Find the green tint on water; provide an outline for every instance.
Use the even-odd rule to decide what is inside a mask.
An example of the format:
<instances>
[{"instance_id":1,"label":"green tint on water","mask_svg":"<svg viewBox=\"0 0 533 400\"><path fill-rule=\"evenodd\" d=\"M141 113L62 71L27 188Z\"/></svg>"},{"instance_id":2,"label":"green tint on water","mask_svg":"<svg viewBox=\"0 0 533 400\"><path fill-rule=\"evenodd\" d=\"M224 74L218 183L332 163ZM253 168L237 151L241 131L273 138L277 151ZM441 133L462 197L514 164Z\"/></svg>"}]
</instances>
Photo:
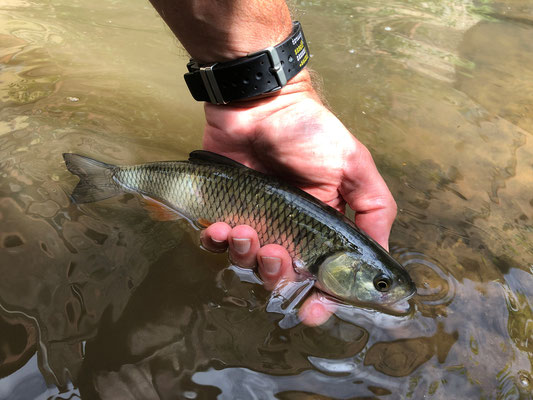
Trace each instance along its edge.
<instances>
[{"instance_id":1,"label":"green tint on water","mask_svg":"<svg viewBox=\"0 0 533 400\"><path fill-rule=\"evenodd\" d=\"M187 57L150 5L143 1L3 1L0 11L0 399L48 399L62 391L61 398L106 399L160 398L281 399L338 398L530 399L533 388L533 10L529 0L367 1L295 1L296 14L303 24L312 52L311 67L322 75L324 96L335 113L371 151L399 206L398 217L391 236L391 253L408 268L419 289L410 316L394 316L343 305L325 326L279 328L280 315L266 311L270 293L229 266L226 255L208 253L199 247L198 233L185 222L169 223L151 221L132 195L81 206L71 204L68 196L77 180L66 171L60 154L73 151L120 165L185 157L188 152L201 146L204 110L190 98L182 79Z\"/></svg>"}]
</instances>

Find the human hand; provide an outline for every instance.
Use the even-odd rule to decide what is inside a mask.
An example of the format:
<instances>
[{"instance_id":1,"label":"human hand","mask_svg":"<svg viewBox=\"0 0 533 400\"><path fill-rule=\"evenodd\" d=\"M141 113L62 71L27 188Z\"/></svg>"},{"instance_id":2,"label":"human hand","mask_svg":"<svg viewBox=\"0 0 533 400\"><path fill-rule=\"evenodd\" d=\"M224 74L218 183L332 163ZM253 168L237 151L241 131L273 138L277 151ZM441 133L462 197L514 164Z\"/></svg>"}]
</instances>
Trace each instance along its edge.
<instances>
[{"instance_id":1,"label":"human hand","mask_svg":"<svg viewBox=\"0 0 533 400\"><path fill-rule=\"evenodd\" d=\"M346 203L356 211L355 223L386 249L391 226L396 214L396 205L369 152L319 100L311 85L308 71L304 70L294 78L277 94L265 98L234 103L230 105L218 106L206 103L205 110L207 123L204 136L204 149L225 155L254 169L276 176L301 188L339 211L344 211ZM268 289L273 289L280 278L294 280L296 276L289 253L279 245L269 244L261 247L255 231L247 226L230 227L223 223L215 223L202 232L202 244L211 251L223 251L229 247L230 256L236 264L246 267L252 267L257 264L259 273ZM323 301L319 293L315 292L307 298L300 310L300 317L307 325L319 325L327 320L333 311L331 304Z\"/></svg>"}]
</instances>

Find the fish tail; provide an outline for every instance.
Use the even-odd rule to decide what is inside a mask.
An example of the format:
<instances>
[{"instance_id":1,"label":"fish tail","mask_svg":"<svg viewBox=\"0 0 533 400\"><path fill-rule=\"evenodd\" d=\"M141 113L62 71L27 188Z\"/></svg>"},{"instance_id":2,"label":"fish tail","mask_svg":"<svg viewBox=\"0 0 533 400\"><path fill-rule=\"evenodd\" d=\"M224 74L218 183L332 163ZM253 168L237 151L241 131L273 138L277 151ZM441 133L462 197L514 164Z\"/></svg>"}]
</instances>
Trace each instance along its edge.
<instances>
[{"instance_id":1,"label":"fish tail","mask_svg":"<svg viewBox=\"0 0 533 400\"><path fill-rule=\"evenodd\" d=\"M71 197L75 203L89 203L109 198L120 194L123 190L114 178L114 171L117 167L113 165L98 161L81 155L70 153L64 153L63 156L67 168L72 174L76 175L81 179L73 191Z\"/></svg>"}]
</instances>

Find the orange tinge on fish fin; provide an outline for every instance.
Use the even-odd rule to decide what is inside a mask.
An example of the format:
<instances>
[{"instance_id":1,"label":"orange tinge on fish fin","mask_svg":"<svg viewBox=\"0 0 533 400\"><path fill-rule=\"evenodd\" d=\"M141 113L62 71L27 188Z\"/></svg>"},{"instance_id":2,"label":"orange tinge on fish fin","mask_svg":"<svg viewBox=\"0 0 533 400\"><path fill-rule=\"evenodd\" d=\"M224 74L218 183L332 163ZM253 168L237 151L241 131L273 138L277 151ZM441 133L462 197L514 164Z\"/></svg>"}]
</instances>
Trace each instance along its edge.
<instances>
[{"instance_id":1,"label":"orange tinge on fish fin","mask_svg":"<svg viewBox=\"0 0 533 400\"><path fill-rule=\"evenodd\" d=\"M197 223L201 226L205 228L209 227L209 226L214 223L205 219L201 218L197 220Z\"/></svg>"},{"instance_id":2,"label":"orange tinge on fish fin","mask_svg":"<svg viewBox=\"0 0 533 400\"><path fill-rule=\"evenodd\" d=\"M177 220L183 218L177 211L154 199L146 196L142 196L142 202L144 207L148 212L151 218L158 221L172 221Z\"/></svg>"}]
</instances>

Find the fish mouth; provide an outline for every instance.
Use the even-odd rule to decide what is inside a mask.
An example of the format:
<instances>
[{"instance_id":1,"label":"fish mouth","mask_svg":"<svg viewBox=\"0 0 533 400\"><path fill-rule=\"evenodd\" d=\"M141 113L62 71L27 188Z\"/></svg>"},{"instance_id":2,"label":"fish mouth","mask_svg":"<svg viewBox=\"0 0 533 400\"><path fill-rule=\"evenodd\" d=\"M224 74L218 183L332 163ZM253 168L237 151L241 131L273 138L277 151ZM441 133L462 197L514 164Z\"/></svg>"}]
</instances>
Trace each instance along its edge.
<instances>
[{"instance_id":1,"label":"fish mouth","mask_svg":"<svg viewBox=\"0 0 533 400\"><path fill-rule=\"evenodd\" d=\"M416 285L415 287L413 283L413 287L411 291L403 300L408 300L415 296L417 292Z\"/></svg>"},{"instance_id":2,"label":"fish mouth","mask_svg":"<svg viewBox=\"0 0 533 400\"><path fill-rule=\"evenodd\" d=\"M388 307L393 306L400 303L405 303L409 300L417 293L416 286L412 285L409 292L405 295L400 296L402 297L397 297L393 295L383 294L381 298L381 303L384 307Z\"/></svg>"},{"instance_id":3,"label":"fish mouth","mask_svg":"<svg viewBox=\"0 0 533 400\"><path fill-rule=\"evenodd\" d=\"M413 285L411 292L404 297L394 302L390 303L385 306L390 312L399 316L409 314L411 311L411 304L409 304L409 300L416 294L416 286Z\"/></svg>"},{"instance_id":4,"label":"fish mouth","mask_svg":"<svg viewBox=\"0 0 533 400\"><path fill-rule=\"evenodd\" d=\"M393 303L387 304L382 307L386 312L386 313L397 316L404 316L410 314L412 307L409 303L407 298L404 298Z\"/></svg>"}]
</instances>

